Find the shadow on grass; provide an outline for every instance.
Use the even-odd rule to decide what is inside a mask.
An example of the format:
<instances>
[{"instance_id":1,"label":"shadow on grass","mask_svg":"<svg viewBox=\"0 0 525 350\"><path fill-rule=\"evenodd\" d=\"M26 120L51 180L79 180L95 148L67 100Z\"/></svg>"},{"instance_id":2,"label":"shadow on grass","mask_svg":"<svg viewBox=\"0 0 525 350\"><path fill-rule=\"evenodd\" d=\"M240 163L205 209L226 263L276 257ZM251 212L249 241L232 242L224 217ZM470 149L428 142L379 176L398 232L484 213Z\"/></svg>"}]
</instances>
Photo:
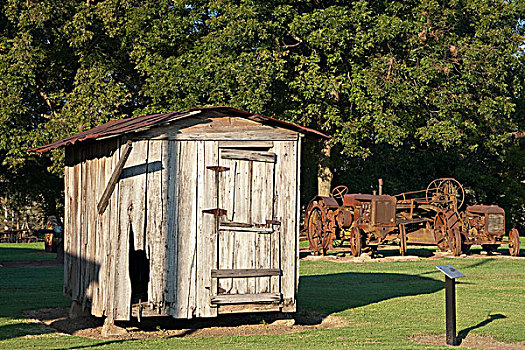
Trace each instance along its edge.
<instances>
[{"instance_id":1,"label":"shadow on grass","mask_svg":"<svg viewBox=\"0 0 525 350\"><path fill-rule=\"evenodd\" d=\"M298 313L287 315L273 313L226 315L211 319L175 320L169 317L165 318L145 318L140 324L135 321L121 323L125 327L136 327L143 331L151 331L161 329L179 329L183 331L175 337L181 337L191 334L201 329L217 327L234 327L253 324L269 324L277 319L293 317L296 325L318 325L330 314L394 298L433 293L442 289L444 285L442 281L426 277L395 273L340 273L334 274L307 276L301 276L298 294ZM48 333L54 331L40 325L18 323L0 326L0 337L4 339ZM64 328L63 332L71 334L76 328L73 321L64 319L52 323L51 327L61 330L60 323L68 324L69 331ZM103 346L114 342L103 341L89 346ZM78 328L86 327L85 321ZM16 302L15 295L12 302Z\"/></svg>"},{"instance_id":2,"label":"shadow on grass","mask_svg":"<svg viewBox=\"0 0 525 350\"><path fill-rule=\"evenodd\" d=\"M468 253L466 254L471 255L477 255L486 254L483 256L487 256L489 257L497 255L510 256L508 248L508 245L504 244L505 245L498 245L495 250L491 251L492 252L487 252L480 246L476 245L472 246ZM523 246L523 242L521 242L520 251L521 252L517 255L521 257L525 256L525 250Z\"/></svg>"},{"instance_id":3,"label":"shadow on grass","mask_svg":"<svg viewBox=\"0 0 525 350\"><path fill-rule=\"evenodd\" d=\"M326 315L386 300L400 297L434 293L444 288L444 283L439 280L421 276L393 273L341 273L335 274L304 276L300 278L298 298L298 310L306 310L321 313Z\"/></svg>"},{"instance_id":4,"label":"shadow on grass","mask_svg":"<svg viewBox=\"0 0 525 350\"><path fill-rule=\"evenodd\" d=\"M28 323L21 323L14 323L0 326L0 341L15 338L27 336L33 336L52 333L54 331L48 328L43 325Z\"/></svg>"},{"instance_id":5,"label":"shadow on grass","mask_svg":"<svg viewBox=\"0 0 525 350\"><path fill-rule=\"evenodd\" d=\"M65 347L57 348L57 350L60 349L66 350L81 349L92 348L101 347L112 344L121 344L127 341L128 340L108 340L110 341L105 341L94 344L84 345L75 346L71 347Z\"/></svg>"},{"instance_id":6,"label":"shadow on grass","mask_svg":"<svg viewBox=\"0 0 525 350\"><path fill-rule=\"evenodd\" d=\"M457 338L457 342L459 346L461 343L467 336L472 330L480 328L485 326L496 320L500 319L504 319L508 317L502 314L493 314L489 315L488 315L487 319L484 320L476 325L466 328L458 332Z\"/></svg>"}]
</instances>

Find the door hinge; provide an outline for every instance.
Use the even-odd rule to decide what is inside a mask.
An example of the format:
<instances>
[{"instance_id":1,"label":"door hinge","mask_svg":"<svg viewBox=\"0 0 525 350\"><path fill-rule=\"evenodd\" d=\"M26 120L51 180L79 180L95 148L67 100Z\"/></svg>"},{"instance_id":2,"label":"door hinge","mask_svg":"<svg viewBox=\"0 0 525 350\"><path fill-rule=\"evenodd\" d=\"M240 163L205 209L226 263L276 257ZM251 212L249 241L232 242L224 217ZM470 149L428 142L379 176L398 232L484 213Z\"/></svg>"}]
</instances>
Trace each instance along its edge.
<instances>
[{"instance_id":1,"label":"door hinge","mask_svg":"<svg viewBox=\"0 0 525 350\"><path fill-rule=\"evenodd\" d=\"M207 169L218 172L221 172L228 171L230 168L223 166L207 166Z\"/></svg>"},{"instance_id":2,"label":"door hinge","mask_svg":"<svg viewBox=\"0 0 525 350\"><path fill-rule=\"evenodd\" d=\"M212 214L216 216L220 216L227 215L227 210L225 209L217 208L213 208L215 209L210 209L202 210L203 214L204 213Z\"/></svg>"}]
</instances>

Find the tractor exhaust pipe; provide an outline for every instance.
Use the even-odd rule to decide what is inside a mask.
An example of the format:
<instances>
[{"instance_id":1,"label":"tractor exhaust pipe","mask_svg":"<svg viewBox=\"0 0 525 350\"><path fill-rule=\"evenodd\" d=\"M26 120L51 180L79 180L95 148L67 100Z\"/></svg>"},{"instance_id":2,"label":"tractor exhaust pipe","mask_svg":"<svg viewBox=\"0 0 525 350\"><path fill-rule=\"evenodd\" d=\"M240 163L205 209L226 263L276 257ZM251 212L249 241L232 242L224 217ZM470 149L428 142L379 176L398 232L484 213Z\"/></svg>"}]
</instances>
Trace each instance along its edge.
<instances>
[{"instance_id":1,"label":"tractor exhaust pipe","mask_svg":"<svg viewBox=\"0 0 525 350\"><path fill-rule=\"evenodd\" d=\"M380 177L380 179L378 179L379 187L379 195L382 195L383 193L383 181Z\"/></svg>"}]
</instances>

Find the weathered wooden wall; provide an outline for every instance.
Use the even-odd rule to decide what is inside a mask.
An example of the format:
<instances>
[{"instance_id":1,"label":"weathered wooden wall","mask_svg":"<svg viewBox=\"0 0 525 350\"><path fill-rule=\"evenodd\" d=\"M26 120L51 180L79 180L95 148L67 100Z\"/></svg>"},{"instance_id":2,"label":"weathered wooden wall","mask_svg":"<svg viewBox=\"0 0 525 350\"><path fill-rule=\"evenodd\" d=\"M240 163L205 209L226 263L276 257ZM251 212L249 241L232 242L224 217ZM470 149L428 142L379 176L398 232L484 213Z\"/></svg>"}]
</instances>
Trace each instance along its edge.
<instances>
[{"instance_id":1,"label":"weathered wooden wall","mask_svg":"<svg viewBox=\"0 0 525 350\"><path fill-rule=\"evenodd\" d=\"M212 317L227 309L227 305L214 305L211 299L221 294L282 294L285 311L294 311L298 276L298 216L300 143L298 134L287 130L259 126L261 133L256 133L257 123L221 118L217 128L210 131L210 124L206 122L205 131L197 122L189 132L180 125L152 130L134 137L132 150L105 211L98 215L97 205L115 168L127 139L123 137L67 147L65 178L66 189L64 293L84 305L91 305L92 315L108 316L116 320L128 320L131 315L131 290L129 264L130 249L145 251L150 264L148 296L157 311L177 318ZM268 219L281 221L270 232L229 230L220 230L214 215L206 212L221 205L229 207L230 220L263 225ZM212 278L212 270L232 269L281 270L281 275L275 274L243 278ZM247 150L252 146L275 155L275 161L248 161L236 158L236 149L244 142ZM219 173L207 168L219 165L230 166L230 172ZM229 125L230 136L225 136L225 123ZM217 183L225 187L224 191L217 188ZM232 189L238 197L232 199ZM231 134L240 139L232 141Z\"/></svg>"},{"instance_id":2,"label":"weathered wooden wall","mask_svg":"<svg viewBox=\"0 0 525 350\"><path fill-rule=\"evenodd\" d=\"M144 250L149 258L150 266L150 282L148 288L150 300L160 305L164 300L166 268L165 262L167 231L166 227L167 177L167 157L163 141L136 141L120 178L110 198L109 204L102 214L98 214L97 205L115 168L126 140L112 139L68 148L66 152L65 180L66 184L65 227L65 253L64 293L85 306L90 304L92 314L98 316L110 316L117 320L127 320L130 316L130 306L131 289L129 271L129 249Z\"/></svg>"},{"instance_id":3,"label":"weathered wooden wall","mask_svg":"<svg viewBox=\"0 0 525 350\"><path fill-rule=\"evenodd\" d=\"M64 293L85 306L91 303L93 315L112 314L113 310L113 287L115 283L115 275L110 271L116 271L118 256L115 249L116 241L113 237L118 237L117 226L113 223L118 221L118 187L114 192L110 199L108 207L102 216L98 217L96 209L97 200L104 190L106 184L119 157L118 140L114 140L80 145L66 149L65 187L65 233L64 242L65 246Z\"/></svg>"}]
</instances>

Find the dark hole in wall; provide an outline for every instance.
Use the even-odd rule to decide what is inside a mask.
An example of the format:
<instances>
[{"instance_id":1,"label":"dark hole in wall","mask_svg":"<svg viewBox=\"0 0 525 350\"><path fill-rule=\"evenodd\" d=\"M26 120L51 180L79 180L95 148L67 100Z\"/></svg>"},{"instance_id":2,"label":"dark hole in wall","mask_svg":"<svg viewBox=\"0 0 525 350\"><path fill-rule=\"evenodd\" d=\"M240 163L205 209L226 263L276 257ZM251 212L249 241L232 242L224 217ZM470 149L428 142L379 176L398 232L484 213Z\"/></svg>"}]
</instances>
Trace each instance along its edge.
<instances>
[{"instance_id":1,"label":"dark hole in wall","mask_svg":"<svg viewBox=\"0 0 525 350\"><path fill-rule=\"evenodd\" d=\"M145 250L135 250L133 229L130 229L129 246L129 272L131 284L131 300L132 304L137 303L140 301L144 302L148 301L149 266L150 266Z\"/></svg>"}]
</instances>

